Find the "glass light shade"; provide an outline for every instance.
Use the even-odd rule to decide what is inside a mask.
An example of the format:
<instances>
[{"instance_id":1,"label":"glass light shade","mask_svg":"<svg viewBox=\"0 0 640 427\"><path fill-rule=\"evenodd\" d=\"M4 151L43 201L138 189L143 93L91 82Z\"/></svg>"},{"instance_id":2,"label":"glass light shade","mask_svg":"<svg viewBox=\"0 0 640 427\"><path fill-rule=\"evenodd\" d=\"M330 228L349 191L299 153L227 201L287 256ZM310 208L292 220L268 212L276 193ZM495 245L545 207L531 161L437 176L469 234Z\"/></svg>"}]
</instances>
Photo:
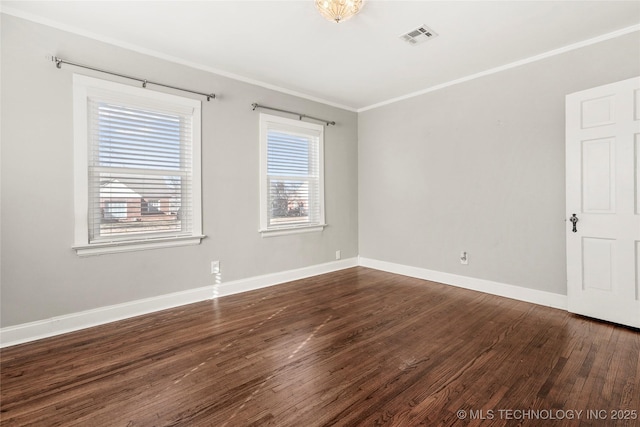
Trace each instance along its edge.
<instances>
[{"instance_id":1,"label":"glass light shade","mask_svg":"<svg viewBox=\"0 0 640 427\"><path fill-rule=\"evenodd\" d=\"M359 12L363 4L363 0L315 0L315 4L319 11L326 19L339 23L348 19Z\"/></svg>"}]
</instances>

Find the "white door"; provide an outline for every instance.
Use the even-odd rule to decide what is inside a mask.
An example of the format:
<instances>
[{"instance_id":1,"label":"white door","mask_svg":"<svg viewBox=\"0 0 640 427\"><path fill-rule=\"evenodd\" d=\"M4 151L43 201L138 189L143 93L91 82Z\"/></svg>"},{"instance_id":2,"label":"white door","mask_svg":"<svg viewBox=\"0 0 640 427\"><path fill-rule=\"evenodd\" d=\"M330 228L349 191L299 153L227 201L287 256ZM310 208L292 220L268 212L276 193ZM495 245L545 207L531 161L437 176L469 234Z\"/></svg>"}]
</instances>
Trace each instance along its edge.
<instances>
[{"instance_id":1,"label":"white door","mask_svg":"<svg viewBox=\"0 0 640 427\"><path fill-rule=\"evenodd\" d=\"M637 168L640 163L640 77L571 94L566 97L566 170L567 230L568 308L570 312L640 328L640 175ZM577 220L574 232L571 220L574 213Z\"/></svg>"}]
</instances>

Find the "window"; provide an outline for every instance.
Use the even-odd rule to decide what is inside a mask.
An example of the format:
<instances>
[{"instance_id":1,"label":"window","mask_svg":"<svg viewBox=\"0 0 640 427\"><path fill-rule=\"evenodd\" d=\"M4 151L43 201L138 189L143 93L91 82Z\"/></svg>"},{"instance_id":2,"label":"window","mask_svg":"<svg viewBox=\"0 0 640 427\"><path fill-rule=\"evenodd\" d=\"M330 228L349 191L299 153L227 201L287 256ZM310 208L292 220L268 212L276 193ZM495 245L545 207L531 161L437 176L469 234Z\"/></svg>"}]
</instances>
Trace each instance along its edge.
<instances>
[{"instance_id":1,"label":"window","mask_svg":"<svg viewBox=\"0 0 640 427\"><path fill-rule=\"evenodd\" d=\"M107 201L105 204L104 217L107 219L119 219L127 217L127 204L124 202Z\"/></svg>"},{"instance_id":2,"label":"window","mask_svg":"<svg viewBox=\"0 0 640 427\"><path fill-rule=\"evenodd\" d=\"M321 231L324 225L323 150L323 126L260 113L261 188L261 231L263 236L315 231Z\"/></svg>"},{"instance_id":3,"label":"window","mask_svg":"<svg viewBox=\"0 0 640 427\"><path fill-rule=\"evenodd\" d=\"M141 203L142 213L144 215L162 215L165 213L160 209L160 200L150 200L146 201L143 199ZM178 207L180 206L179 200L177 203ZM177 210L175 213L177 214Z\"/></svg>"},{"instance_id":4,"label":"window","mask_svg":"<svg viewBox=\"0 0 640 427\"><path fill-rule=\"evenodd\" d=\"M75 240L74 247L79 255L86 255L192 244L198 244L202 237L201 218L200 145L200 101L78 75L74 75L74 82Z\"/></svg>"}]
</instances>

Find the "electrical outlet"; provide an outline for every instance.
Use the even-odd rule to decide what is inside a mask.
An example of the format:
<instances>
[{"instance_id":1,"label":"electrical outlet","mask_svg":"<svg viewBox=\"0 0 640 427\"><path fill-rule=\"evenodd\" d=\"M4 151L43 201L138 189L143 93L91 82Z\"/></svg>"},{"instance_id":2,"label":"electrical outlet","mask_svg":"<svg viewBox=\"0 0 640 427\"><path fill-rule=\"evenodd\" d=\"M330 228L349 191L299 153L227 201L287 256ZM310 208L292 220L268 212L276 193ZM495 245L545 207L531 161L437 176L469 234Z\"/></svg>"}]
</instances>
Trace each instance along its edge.
<instances>
[{"instance_id":1,"label":"electrical outlet","mask_svg":"<svg viewBox=\"0 0 640 427\"><path fill-rule=\"evenodd\" d=\"M335 254L335 258L336 260L340 260L341 258L341 250L337 250Z\"/></svg>"},{"instance_id":2,"label":"electrical outlet","mask_svg":"<svg viewBox=\"0 0 640 427\"><path fill-rule=\"evenodd\" d=\"M220 272L220 261L218 260L216 260L211 262L211 274L219 274Z\"/></svg>"},{"instance_id":3,"label":"electrical outlet","mask_svg":"<svg viewBox=\"0 0 640 427\"><path fill-rule=\"evenodd\" d=\"M460 260L461 264L466 265L468 265L468 255L466 251L462 251L460 255Z\"/></svg>"}]
</instances>

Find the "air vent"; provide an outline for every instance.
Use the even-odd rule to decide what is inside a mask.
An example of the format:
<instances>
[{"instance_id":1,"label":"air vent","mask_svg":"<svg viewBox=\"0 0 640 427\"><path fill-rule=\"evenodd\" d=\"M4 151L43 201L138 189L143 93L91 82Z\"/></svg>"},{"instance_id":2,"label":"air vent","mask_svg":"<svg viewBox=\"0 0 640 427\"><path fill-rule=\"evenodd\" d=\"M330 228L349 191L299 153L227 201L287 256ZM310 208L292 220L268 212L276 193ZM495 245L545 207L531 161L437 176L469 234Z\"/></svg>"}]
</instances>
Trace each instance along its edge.
<instances>
[{"instance_id":1,"label":"air vent","mask_svg":"<svg viewBox=\"0 0 640 427\"><path fill-rule=\"evenodd\" d=\"M425 25L419 27L406 33L399 37L408 43L413 45L418 44L438 36L438 34L431 29Z\"/></svg>"}]
</instances>

